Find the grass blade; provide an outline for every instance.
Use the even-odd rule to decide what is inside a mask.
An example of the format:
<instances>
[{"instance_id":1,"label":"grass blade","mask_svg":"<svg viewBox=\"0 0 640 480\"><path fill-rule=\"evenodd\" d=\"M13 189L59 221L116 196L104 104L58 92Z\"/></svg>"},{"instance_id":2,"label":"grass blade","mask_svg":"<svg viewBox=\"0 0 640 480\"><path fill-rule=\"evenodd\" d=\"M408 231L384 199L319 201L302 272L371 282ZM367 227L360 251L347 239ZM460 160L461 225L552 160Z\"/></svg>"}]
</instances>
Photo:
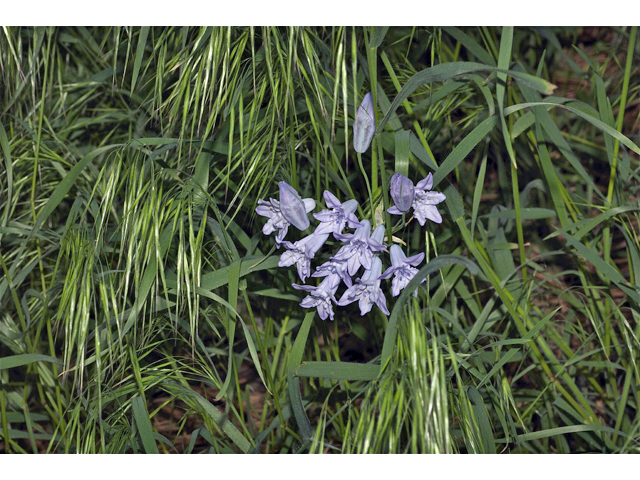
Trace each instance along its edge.
<instances>
[{"instance_id":1,"label":"grass blade","mask_svg":"<svg viewBox=\"0 0 640 480\"><path fill-rule=\"evenodd\" d=\"M295 376L306 377L311 377L328 378L336 380L367 381L374 380L380 372L380 365L370 364L362 364L346 362L336 362L308 361L303 363L296 369Z\"/></svg>"},{"instance_id":2,"label":"grass blade","mask_svg":"<svg viewBox=\"0 0 640 480\"><path fill-rule=\"evenodd\" d=\"M153 431L144 399L138 396L131 399L133 417L146 454L159 454L158 448L153 435Z\"/></svg>"},{"instance_id":3,"label":"grass blade","mask_svg":"<svg viewBox=\"0 0 640 480\"><path fill-rule=\"evenodd\" d=\"M62 361L54 357L40 354L20 354L4 357L0 357L0 370L19 367L20 366L28 365L34 362L48 362L62 365Z\"/></svg>"},{"instance_id":4,"label":"grass blade","mask_svg":"<svg viewBox=\"0 0 640 480\"><path fill-rule=\"evenodd\" d=\"M295 341L289 357L287 368L288 389L291 404L300 432L303 442L312 439L313 433L310 423L303 406L300 390L300 383L295 372L301 364L310 328L315 317L315 311L311 311L305 316Z\"/></svg>"},{"instance_id":5,"label":"grass blade","mask_svg":"<svg viewBox=\"0 0 640 480\"><path fill-rule=\"evenodd\" d=\"M131 86L131 93L134 92L136 83L138 78L142 62L145 55L145 49L150 26L144 26L140 28L140 29L133 68Z\"/></svg>"}]
</instances>

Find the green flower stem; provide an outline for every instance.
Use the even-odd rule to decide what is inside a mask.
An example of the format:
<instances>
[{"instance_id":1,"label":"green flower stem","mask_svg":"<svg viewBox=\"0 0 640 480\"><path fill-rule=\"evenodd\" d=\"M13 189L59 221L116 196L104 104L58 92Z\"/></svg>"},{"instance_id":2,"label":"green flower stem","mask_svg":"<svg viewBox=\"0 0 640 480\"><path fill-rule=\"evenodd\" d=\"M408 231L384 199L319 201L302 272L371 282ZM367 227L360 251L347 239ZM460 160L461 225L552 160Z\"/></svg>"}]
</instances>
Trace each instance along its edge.
<instances>
[{"instance_id":1,"label":"green flower stem","mask_svg":"<svg viewBox=\"0 0 640 480\"><path fill-rule=\"evenodd\" d=\"M382 187L383 212L387 235L388 243L392 243L392 226L391 215L387 211L390 205L389 197L389 193L388 182L386 176L386 171L384 163L384 157L382 154L382 147L378 142L378 147L380 151L379 160L380 158L380 167ZM375 211L374 214L375 217Z\"/></svg>"},{"instance_id":2,"label":"green flower stem","mask_svg":"<svg viewBox=\"0 0 640 480\"><path fill-rule=\"evenodd\" d=\"M371 213L370 214L373 221L372 224L375 224L375 220L374 217L375 213L373 203L373 198L372 191L368 176L367 176L366 172L362 163L361 153L357 152L357 159L359 167L364 179L366 184L369 201Z\"/></svg>"},{"instance_id":3,"label":"green flower stem","mask_svg":"<svg viewBox=\"0 0 640 480\"><path fill-rule=\"evenodd\" d=\"M367 35L367 31L365 28L365 37L367 45L367 57L369 72L369 77L373 102L375 125L378 125L377 110L377 70L376 66L377 54L377 46L370 44L371 36ZM374 135L371 148L371 190L373 191L377 190L378 184L377 144L376 136ZM373 26L371 31L373 34Z\"/></svg>"}]
</instances>

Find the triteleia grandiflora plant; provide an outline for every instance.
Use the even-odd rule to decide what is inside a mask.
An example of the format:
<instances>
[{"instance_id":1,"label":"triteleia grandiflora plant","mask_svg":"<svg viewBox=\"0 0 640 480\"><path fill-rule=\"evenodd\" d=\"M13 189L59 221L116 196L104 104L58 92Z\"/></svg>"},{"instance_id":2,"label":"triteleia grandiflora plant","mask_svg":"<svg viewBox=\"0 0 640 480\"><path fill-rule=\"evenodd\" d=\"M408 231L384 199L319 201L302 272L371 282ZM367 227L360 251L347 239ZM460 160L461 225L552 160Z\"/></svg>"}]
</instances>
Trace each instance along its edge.
<instances>
[{"instance_id":1,"label":"triteleia grandiflora plant","mask_svg":"<svg viewBox=\"0 0 640 480\"><path fill-rule=\"evenodd\" d=\"M424 259L424 252L408 257L399 245L391 245L389 250L384 243L385 229L383 225L378 225L372 230L369 220L356 218L358 203L354 198L342 202L331 192L325 190L323 195L327 208L312 215L319 222L313 232L294 242L284 240L290 224L302 231L308 230L311 224L308 214L317 206L311 198L302 199L295 189L282 180L279 184L280 199L258 200L257 213L269 219L262 229L266 236L276 231L276 247L285 246L278 265L282 267L296 266L302 284L292 284L294 288L308 293L299 305L305 308L317 308L320 318L334 320L334 305L344 306L357 301L361 315L366 315L375 304L384 314L389 315L381 282L392 277L391 296L398 296L418 271L417 267ZM388 209L388 213L401 215L413 208L413 215L423 227L427 219L441 224L442 218L436 206L445 200L445 195L432 190L433 178L431 173L415 185L410 179L399 173L395 173L390 180L390 193L395 205ZM371 94L367 94L358 111L354 124L354 149L361 153L367 150L372 140L375 129ZM330 236L342 244L337 251L311 273L311 263ZM317 286L304 284L308 277L324 277ZM384 271L381 255L387 251L391 265ZM336 295L342 283L345 288L338 301ZM345 228L355 229L352 233L344 232ZM361 271L359 278L353 278Z\"/></svg>"}]
</instances>

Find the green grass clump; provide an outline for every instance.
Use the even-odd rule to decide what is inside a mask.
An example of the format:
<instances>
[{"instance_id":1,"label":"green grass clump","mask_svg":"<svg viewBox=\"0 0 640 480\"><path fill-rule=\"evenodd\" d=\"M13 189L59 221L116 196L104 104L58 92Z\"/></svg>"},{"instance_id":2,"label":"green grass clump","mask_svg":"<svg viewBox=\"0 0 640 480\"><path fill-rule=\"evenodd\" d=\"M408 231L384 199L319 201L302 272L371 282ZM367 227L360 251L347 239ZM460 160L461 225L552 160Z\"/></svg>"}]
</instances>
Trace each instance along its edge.
<instances>
[{"instance_id":1,"label":"green grass clump","mask_svg":"<svg viewBox=\"0 0 640 480\"><path fill-rule=\"evenodd\" d=\"M640 453L640 203L638 29L526 28L167 27L23 28L0 31L0 451L4 453ZM323 190L360 202L356 216L386 226L386 245L399 241L410 255L424 252L426 259L413 281L394 299L383 280L389 317L376 308L362 318L356 304L335 308L335 322L320 320L313 310L303 310L295 268L278 268L281 252L262 231L265 219L255 214L258 199L277 198L277 181L285 181L324 209ZM390 216L389 178L399 171L416 182L432 173L435 189L448 197L439 207L444 222L422 227L408 215ZM373 92L377 130L369 151L353 151L352 121L366 92ZM334 254L340 244L331 238L318 256ZM288 241L302 237L291 227Z\"/></svg>"}]
</instances>

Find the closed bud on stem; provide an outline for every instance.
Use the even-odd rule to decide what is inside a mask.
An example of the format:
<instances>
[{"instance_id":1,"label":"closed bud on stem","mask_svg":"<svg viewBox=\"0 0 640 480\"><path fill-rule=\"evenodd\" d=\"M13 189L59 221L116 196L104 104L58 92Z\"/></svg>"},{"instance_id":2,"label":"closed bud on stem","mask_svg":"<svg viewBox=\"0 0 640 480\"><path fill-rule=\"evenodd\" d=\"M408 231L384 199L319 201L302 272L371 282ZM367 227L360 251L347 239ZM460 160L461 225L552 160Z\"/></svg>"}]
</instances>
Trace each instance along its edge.
<instances>
[{"instance_id":1,"label":"closed bud on stem","mask_svg":"<svg viewBox=\"0 0 640 480\"><path fill-rule=\"evenodd\" d=\"M395 205L400 212L408 212L414 202L415 188L413 182L403 175L399 173L395 173L390 180L390 193Z\"/></svg>"},{"instance_id":2,"label":"closed bud on stem","mask_svg":"<svg viewBox=\"0 0 640 480\"><path fill-rule=\"evenodd\" d=\"M376 129L374 111L374 107L371 93L367 93L358 109L353 126L354 142L354 150L359 153L364 153L369 147Z\"/></svg>"},{"instance_id":3,"label":"closed bud on stem","mask_svg":"<svg viewBox=\"0 0 640 480\"><path fill-rule=\"evenodd\" d=\"M310 221L308 217L307 212L311 210L315 207L315 201L312 199L302 199L295 189L285 182L279 182L280 200L280 209L285 220L300 230L306 230L310 225Z\"/></svg>"}]
</instances>

